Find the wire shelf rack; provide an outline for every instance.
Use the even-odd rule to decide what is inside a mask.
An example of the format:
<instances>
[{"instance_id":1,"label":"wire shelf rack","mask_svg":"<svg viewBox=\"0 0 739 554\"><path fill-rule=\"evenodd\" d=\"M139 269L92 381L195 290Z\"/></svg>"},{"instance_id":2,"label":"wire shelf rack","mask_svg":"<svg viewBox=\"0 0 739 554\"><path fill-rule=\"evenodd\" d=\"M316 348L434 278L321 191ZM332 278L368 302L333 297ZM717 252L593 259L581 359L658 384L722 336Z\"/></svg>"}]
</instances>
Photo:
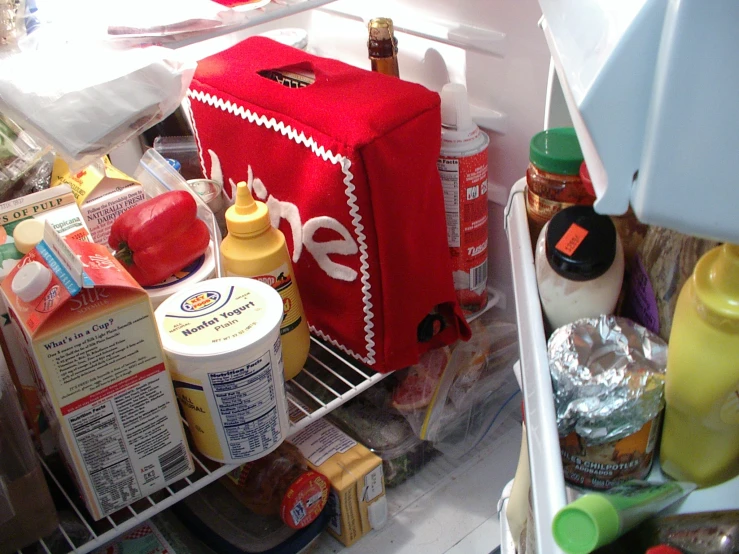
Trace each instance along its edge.
<instances>
[{"instance_id":1,"label":"wire shelf rack","mask_svg":"<svg viewBox=\"0 0 739 554\"><path fill-rule=\"evenodd\" d=\"M193 456L196 468L193 474L96 522L92 520L80 500L60 460L40 460L53 486L53 494L60 509L61 522L54 534L21 551L25 554L33 553L58 554L83 554L94 551L186 497L220 478L237 466L216 464L201 457L193 450ZM354 362L345 355L313 338L309 357L302 372L292 380L287 382L288 399L293 417L288 436L300 430L371 386L386 376Z\"/></svg>"}]
</instances>

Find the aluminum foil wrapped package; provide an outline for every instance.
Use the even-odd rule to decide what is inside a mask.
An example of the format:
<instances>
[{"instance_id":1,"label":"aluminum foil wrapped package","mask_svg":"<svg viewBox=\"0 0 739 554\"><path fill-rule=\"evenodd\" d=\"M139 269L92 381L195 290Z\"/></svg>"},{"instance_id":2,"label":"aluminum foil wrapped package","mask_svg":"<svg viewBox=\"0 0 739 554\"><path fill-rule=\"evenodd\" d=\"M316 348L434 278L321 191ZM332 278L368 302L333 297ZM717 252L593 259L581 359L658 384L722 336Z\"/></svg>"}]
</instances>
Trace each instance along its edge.
<instances>
[{"instance_id":1,"label":"aluminum foil wrapped package","mask_svg":"<svg viewBox=\"0 0 739 554\"><path fill-rule=\"evenodd\" d=\"M660 337L628 319L614 316L603 315L597 318L586 318L558 328L548 340L548 352L559 435L563 437L575 431L589 447L612 442L633 434L658 415L663 407L664 376L667 359L667 345Z\"/></svg>"}]
</instances>

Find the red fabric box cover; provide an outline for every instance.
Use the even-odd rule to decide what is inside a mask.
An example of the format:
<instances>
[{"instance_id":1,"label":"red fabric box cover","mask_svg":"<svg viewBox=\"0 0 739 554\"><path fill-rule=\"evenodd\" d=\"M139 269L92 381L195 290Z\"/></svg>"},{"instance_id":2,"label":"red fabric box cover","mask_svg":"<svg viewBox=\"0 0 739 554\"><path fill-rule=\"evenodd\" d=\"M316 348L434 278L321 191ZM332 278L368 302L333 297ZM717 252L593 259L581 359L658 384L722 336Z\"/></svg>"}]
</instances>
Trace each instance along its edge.
<instances>
[{"instance_id":1,"label":"red fabric box cover","mask_svg":"<svg viewBox=\"0 0 739 554\"><path fill-rule=\"evenodd\" d=\"M286 235L305 312L312 332L380 372L391 371L413 364L424 350L469 337L469 330L455 299L446 230L442 189L436 165L440 147L440 96L421 86L309 54L262 37L254 37L200 62L188 94L204 174L225 183L226 191L240 181L248 181L254 196L268 203L273 223ZM260 75L260 71L298 66L315 73L315 82L303 88L290 88ZM417 326L436 308L447 324L427 342L417 340Z\"/></svg>"}]
</instances>

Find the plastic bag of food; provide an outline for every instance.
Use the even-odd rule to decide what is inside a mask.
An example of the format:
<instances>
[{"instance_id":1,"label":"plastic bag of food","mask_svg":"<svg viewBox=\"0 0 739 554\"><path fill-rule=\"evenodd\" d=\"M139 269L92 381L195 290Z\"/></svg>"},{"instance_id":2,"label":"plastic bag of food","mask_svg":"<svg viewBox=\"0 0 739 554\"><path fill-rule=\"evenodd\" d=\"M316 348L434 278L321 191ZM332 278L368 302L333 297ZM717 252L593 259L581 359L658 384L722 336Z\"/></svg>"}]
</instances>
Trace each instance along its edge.
<instances>
[{"instance_id":1,"label":"plastic bag of food","mask_svg":"<svg viewBox=\"0 0 739 554\"><path fill-rule=\"evenodd\" d=\"M105 9L100 9L100 0L35 0L35 7L25 12L26 29L32 17L34 24L33 30L18 40L22 49L46 48L71 42L105 42L136 46L156 44L170 45L175 41L194 41L200 38L225 33L246 24L247 16L243 12L249 7L258 7L253 3L246 7L241 7L236 10L210 0L133 0L106 2Z\"/></svg>"},{"instance_id":2,"label":"plastic bag of food","mask_svg":"<svg viewBox=\"0 0 739 554\"><path fill-rule=\"evenodd\" d=\"M517 327L513 324L497 320L495 311L489 311L472 323L472 338L467 342L459 342L450 348L438 349L424 355L418 364L410 367L405 374L398 376L398 384L393 392L391 406L403 413L418 437L432 442L435 448L447 454L457 456L462 455L477 444L492 427L499 423L509 411L502 409L509 405L519 391L512 368L518 357Z\"/></svg>"},{"instance_id":3,"label":"plastic bag of food","mask_svg":"<svg viewBox=\"0 0 739 554\"><path fill-rule=\"evenodd\" d=\"M384 480L387 488L398 486L416 473L437 454L430 442L419 439L404 417L389 405L392 393L392 377L375 385L330 413L327 418L353 438L367 447L382 459Z\"/></svg>"},{"instance_id":4,"label":"plastic bag of food","mask_svg":"<svg viewBox=\"0 0 739 554\"><path fill-rule=\"evenodd\" d=\"M3 195L5 190L19 179L37 163L47 152L36 144L30 136L26 133L14 122L0 113L0 191Z\"/></svg>"},{"instance_id":5,"label":"plastic bag of food","mask_svg":"<svg viewBox=\"0 0 739 554\"><path fill-rule=\"evenodd\" d=\"M197 64L180 59L176 52L160 47L119 49L71 43L54 47L13 53L0 58L0 111L11 118L42 145L50 145L75 171L88 165L125 141L165 118L181 104Z\"/></svg>"}]
</instances>

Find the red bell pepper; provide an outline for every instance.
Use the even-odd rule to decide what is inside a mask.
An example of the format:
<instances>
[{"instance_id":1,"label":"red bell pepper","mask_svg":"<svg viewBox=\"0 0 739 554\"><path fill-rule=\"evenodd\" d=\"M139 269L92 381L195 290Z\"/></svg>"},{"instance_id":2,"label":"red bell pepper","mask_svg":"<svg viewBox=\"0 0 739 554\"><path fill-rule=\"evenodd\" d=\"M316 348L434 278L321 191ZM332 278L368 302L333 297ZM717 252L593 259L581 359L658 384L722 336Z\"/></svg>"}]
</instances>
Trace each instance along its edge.
<instances>
[{"instance_id":1,"label":"red bell pepper","mask_svg":"<svg viewBox=\"0 0 739 554\"><path fill-rule=\"evenodd\" d=\"M211 238L206 224L196 216L197 206L193 197L187 191L169 191L146 201L125 212L113 222L108 242L109 246L115 251L115 256L141 286L153 285L161 282L192 262L205 252Z\"/></svg>"}]
</instances>

